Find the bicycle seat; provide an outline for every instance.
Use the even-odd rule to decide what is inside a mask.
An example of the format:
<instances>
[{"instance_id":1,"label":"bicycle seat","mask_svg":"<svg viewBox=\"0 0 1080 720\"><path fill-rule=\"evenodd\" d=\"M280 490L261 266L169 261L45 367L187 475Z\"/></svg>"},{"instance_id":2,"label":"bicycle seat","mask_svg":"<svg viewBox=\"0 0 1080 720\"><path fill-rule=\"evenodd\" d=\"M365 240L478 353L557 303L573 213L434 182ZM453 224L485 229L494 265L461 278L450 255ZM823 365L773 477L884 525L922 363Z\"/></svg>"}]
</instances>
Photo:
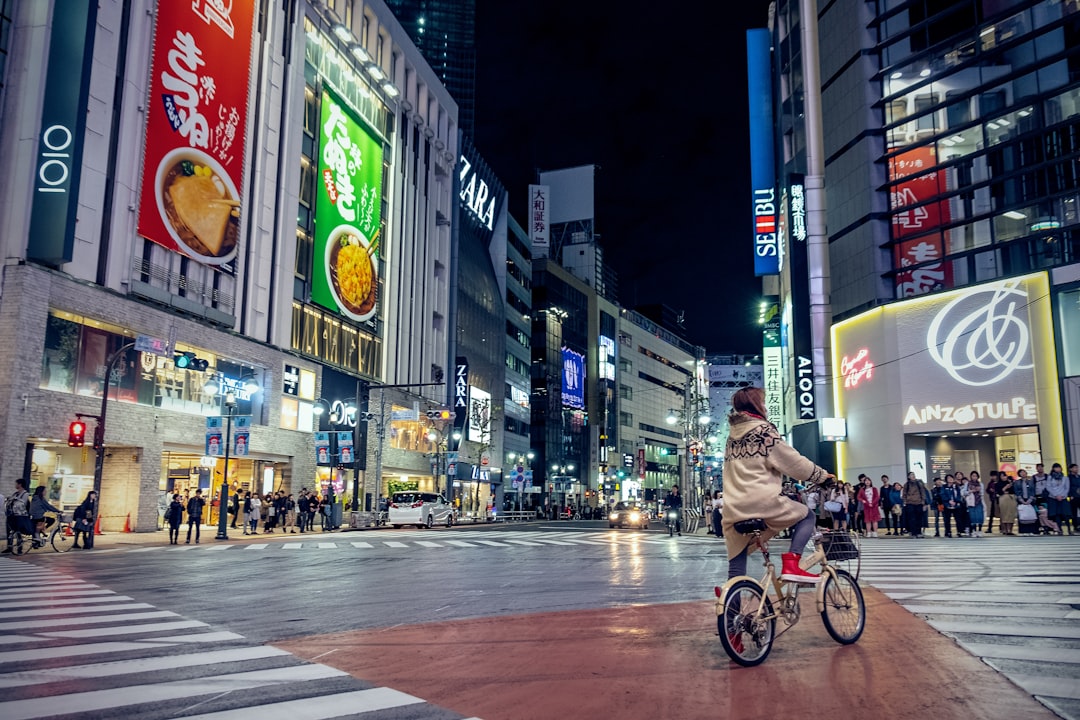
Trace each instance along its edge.
<instances>
[{"instance_id":1,"label":"bicycle seat","mask_svg":"<svg viewBox=\"0 0 1080 720\"><path fill-rule=\"evenodd\" d=\"M766 531L767 527L765 520L760 518L755 518L746 520L738 521L733 524L733 529L740 534L752 534L756 532Z\"/></svg>"}]
</instances>

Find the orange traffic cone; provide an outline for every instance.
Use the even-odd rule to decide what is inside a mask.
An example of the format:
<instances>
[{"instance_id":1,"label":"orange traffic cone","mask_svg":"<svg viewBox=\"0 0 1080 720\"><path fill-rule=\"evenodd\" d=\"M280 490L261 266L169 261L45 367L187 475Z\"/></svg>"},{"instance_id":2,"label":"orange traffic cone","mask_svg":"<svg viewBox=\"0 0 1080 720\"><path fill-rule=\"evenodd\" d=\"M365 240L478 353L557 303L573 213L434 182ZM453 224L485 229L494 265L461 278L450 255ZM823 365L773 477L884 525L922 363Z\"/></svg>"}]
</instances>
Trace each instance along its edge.
<instances>
[{"instance_id":1,"label":"orange traffic cone","mask_svg":"<svg viewBox=\"0 0 1080 720\"><path fill-rule=\"evenodd\" d=\"M100 518L100 514L95 521L94 531L94 535L102 535Z\"/></svg>"},{"instance_id":2,"label":"orange traffic cone","mask_svg":"<svg viewBox=\"0 0 1080 720\"><path fill-rule=\"evenodd\" d=\"M130 513L128 513L125 522L123 530L124 533L131 533L132 531L130 520Z\"/></svg>"}]
</instances>

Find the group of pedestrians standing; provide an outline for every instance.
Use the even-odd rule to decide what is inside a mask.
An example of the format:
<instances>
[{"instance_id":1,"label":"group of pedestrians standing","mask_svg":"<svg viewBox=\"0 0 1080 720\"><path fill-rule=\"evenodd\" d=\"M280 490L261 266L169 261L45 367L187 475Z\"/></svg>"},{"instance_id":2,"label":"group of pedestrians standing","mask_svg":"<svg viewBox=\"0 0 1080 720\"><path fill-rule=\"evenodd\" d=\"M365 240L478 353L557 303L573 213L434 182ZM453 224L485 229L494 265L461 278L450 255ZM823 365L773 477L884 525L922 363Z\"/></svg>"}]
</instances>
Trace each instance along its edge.
<instances>
[{"instance_id":1,"label":"group of pedestrians standing","mask_svg":"<svg viewBox=\"0 0 1080 720\"><path fill-rule=\"evenodd\" d=\"M840 529L852 529L869 538L878 537L879 527L883 527L886 535L904 535L915 538L924 537L932 524L935 537L977 537L992 533L994 518L998 519L999 534L1015 535L1018 523L1022 534L1073 534L1080 515L1080 469L1073 463L1065 474L1060 463L1054 463L1047 474L1039 463L1033 477L1021 468L1015 476L994 470L985 485L977 470L966 474L960 471L934 478L930 488L909 471L905 484L894 482L882 474L880 486L875 486L871 478L861 473L854 487L839 482L822 497L814 490L802 500L818 514L821 522Z\"/></svg>"},{"instance_id":2,"label":"group of pedestrians standing","mask_svg":"<svg viewBox=\"0 0 1080 720\"><path fill-rule=\"evenodd\" d=\"M45 494L46 488L43 484L35 487L32 494L28 492L27 481L18 477L15 481L15 488L10 497L5 497L0 491L0 505L4 507L5 519L5 535L6 543L2 553L11 553L12 534L16 532L31 536L35 545L43 541L42 534L57 521L46 513L61 514L61 509L51 504ZM73 548L90 549L94 547L95 526L98 516L97 493L90 489L82 502L75 509L72 516Z\"/></svg>"},{"instance_id":3,"label":"group of pedestrians standing","mask_svg":"<svg viewBox=\"0 0 1080 720\"><path fill-rule=\"evenodd\" d=\"M303 487L297 498L291 493L279 491L261 496L246 490L242 497L239 491L232 496L229 513L233 516L230 527L236 529L238 518L243 522L243 535L254 535L259 533L258 524L262 522L262 533L273 533L279 529L284 533L301 533L314 530L316 516L321 517L321 530L337 529L332 517L333 501L329 493L323 497Z\"/></svg>"}]
</instances>

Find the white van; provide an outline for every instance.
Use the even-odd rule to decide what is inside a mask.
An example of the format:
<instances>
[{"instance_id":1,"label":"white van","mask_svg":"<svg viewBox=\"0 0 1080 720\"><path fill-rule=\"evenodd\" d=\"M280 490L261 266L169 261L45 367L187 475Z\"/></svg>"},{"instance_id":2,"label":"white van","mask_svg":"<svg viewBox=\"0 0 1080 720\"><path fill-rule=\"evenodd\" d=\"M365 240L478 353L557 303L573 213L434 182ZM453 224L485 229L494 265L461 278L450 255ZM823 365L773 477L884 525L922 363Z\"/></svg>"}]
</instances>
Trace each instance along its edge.
<instances>
[{"instance_id":1,"label":"white van","mask_svg":"<svg viewBox=\"0 0 1080 720\"><path fill-rule=\"evenodd\" d=\"M431 527L435 524L445 524L447 528L452 526L454 522L454 511L452 505L448 503L444 497L435 493L415 491L402 491L394 493L389 503L388 516L388 521L395 529L407 524L413 524L419 527Z\"/></svg>"}]
</instances>

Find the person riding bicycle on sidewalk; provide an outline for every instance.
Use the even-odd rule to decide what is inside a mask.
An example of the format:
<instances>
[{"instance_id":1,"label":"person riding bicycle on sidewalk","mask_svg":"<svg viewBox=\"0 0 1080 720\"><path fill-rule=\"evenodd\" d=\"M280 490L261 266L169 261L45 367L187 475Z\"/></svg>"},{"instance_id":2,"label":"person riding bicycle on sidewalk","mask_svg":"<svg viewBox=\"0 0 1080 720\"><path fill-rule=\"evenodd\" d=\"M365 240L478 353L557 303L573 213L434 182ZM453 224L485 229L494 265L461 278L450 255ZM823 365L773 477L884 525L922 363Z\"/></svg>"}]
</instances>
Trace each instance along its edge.
<instances>
[{"instance_id":1,"label":"person riding bicycle on sidewalk","mask_svg":"<svg viewBox=\"0 0 1080 720\"><path fill-rule=\"evenodd\" d=\"M665 518L668 510L676 513L675 525L677 534L681 537L681 527L682 499L679 493L679 489L678 485L673 485L671 490L664 499L663 506L665 509Z\"/></svg>"},{"instance_id":2,"label":"person riding bicycle on sidewalk","mask_svg":"<svg viewBox=\"0 0 1080 720\"><path fill-rule=\"evenodd\" d=\"M30 502L29 514L33 529L33 539L35 544L42 542L41 533L55 522L52 518L46 518L46 512L52 512L58 515L62 514L60 509L51 505L45 497L45 485L39 485L35 489Z\"/></svg>"},{"instance_id":3,"label":"person riding bicycle on sidewalk","mask_svg":"<svg viewBox=\"0 0 1080 720\"><path fill-rule=\"evenodd\" d=\"M824 484L835 476L803 456L783 440L776 428L767 418L764 390L758 386L738 390L732 398L732 410L729 416L730 432L726 448L723 473L725 501L723 527L729 562L729 579L746 573L747 559L752 547L750 537L734 531L735 522L761 517L767 526L761 538L766 541L787 528L794 525L789 552L783 554L781 580L814 585L821 577L801 569L799 563L803 551L815 531L815 515L807 506L781 495L784 474L803 483Z\"/></svg>"}]
</instances>

